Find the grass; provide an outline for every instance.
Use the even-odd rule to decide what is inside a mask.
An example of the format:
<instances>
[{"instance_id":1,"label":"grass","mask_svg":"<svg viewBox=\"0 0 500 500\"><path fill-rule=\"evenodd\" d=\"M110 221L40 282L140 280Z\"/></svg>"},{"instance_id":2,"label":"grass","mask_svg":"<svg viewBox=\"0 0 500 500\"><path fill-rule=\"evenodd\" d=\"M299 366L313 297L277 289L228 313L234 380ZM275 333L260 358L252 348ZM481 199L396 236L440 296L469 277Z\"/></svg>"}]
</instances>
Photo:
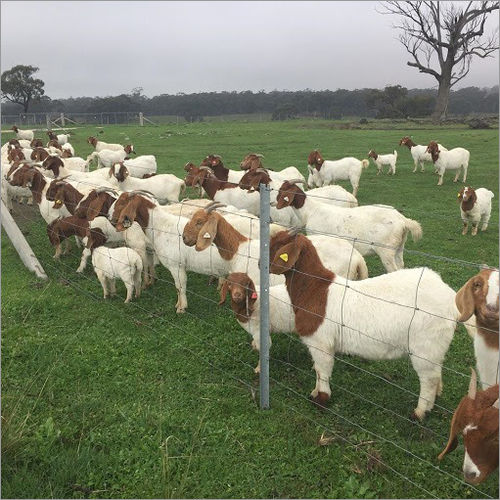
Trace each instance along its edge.
<instances>
[{"instance_id":1,"label":"grass","mask_svg":"<svg viewBox=\"0 0 500 500\"><path fill-rule=\"evenodd\" d=\"M430 496L462 498L498 497L498 478L493 475L476 489L461 482L462 446L439 464L436 459L448 437L450 414L465 393L469 379L453 372L467 373L474 364L473 345L462 326L457 331L445 361L443 396L421 427L406 420L416 404L416 397L391 385L396 384L418 393L418 381L408 361L372 362L341 355L333 368L331 411L320 413L305 400L315 381L308 352L293 336L274 336L271 354L271 410L258 409L258 380L251 370L257 361L246 333L237 325L228 306L216 307L217 293L204 276L189 274L188 283L189 310L183 317L175 314L176 293L167 270L158 267L160 280L137 301L127 305L118 299L103 302L101 288L91 268L82 277L74 272L80 259L76 252L54 263L42 220L37 213L16 207L17 219L50 278L42 283L24 268L8 239L2 232L2 498L194 498L285 497L306 498L426 498ZM82 157L91 152L86 137L104 129L100 138L109 142L134 143L138 154L156 154L160 171L182 175L186 161L199 162L207 153L216 152L234 169L245 154L254 150L265 154L265 164L278 169L295 164L305 173L307 152L319 147L326 159L352 155L363 159L371 148L385 152L399 149L397 176L377 176L373 164L363 173L358 197L361 204L386 203L421 222L425 236L419 243L407 243L406 267L430 265L456 290L477 271L477 267L433 257L429 254L498 266L498 132L492 130L440 129L348 130L330 129L317 120L279 123L204 123L175 126L78 128L71 142ZM418 144L434 139L449 147L463 146L471 150L469 184L494 190L493 215L487 232L463 238L456 195L460 188L448 173L441 188L429 165L424 173L413 174L408 150L396 147L400 138L411 133ZM369 256L367 261L371 276L383 273L379 260Z\"/></svg>"}]
</instances>

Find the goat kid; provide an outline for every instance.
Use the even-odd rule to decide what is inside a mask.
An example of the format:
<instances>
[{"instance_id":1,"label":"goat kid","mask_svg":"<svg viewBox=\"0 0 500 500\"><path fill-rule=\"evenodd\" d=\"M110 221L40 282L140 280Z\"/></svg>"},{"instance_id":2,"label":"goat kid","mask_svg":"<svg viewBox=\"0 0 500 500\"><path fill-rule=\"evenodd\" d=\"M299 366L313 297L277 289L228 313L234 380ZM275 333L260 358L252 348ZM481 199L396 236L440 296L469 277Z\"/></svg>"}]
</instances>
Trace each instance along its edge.
<instances>
[{"instance_id":1,"label":"goat kid","mask_svg":"<svg viewBox=\"0 0 500 500\"><path fill-rule=\"evenodd\" d=\"M489 220L491 216L491 201L494 197L494 193L488 189L482 188L474 189L468 186L462 188L458 195L458 201L460 204L460 210L463 223L463 228L462 235L466 235L468 231L469 221L472 225L471 235L477 235L478 227L481 223L481 232L487 229Z\"/></svg>"},{"instance_id":2,"label":"goat kid","mask_svg":"<svg viewBox=\"0 0 500 500\"><path fill-rule=\"evenodd\" d=\"M359 187L359 183L362 171L369 166L369 160L365 159L361 160L352 157L348 157L333 161L324 159L318 150L313 150L308 157L308 167L309 174L307 183L308 187L319 187L335 183L339 180L349 180L353 190L352 194L356 197Z\"/></svg>"},{"instance_id":3,"label":"goat kid","mask_svg":"<svg viewBox=\"0 0 500 500\"><path fill-rule=\"evenodd\" d=\"M128 247L110 248L103 246L106 242L106 237L100 228L90 230L87 239L87 246L91 252L93 268L102 286L104 299L116 295L116 278L122 279L127 291L125 303L130 302L135 289L135 297L138 298L141 293L141 276L143 269L143 265L140 255L134 250Z\"/></svg>"},{"instance_id":4,"label":"goat kid","mask_svg":"<svg viewBox=\"0 0 500 500\"><path fill-rule=\"evenodd\" d=\"M394 150L393 154L387 154L383 155L377 154L375 150L371 149L368 153L368 157L372 158L377 168L377 175L383 172L383 165L389 165L389 169L387 173L390 174L395 175L396 170L397 152L398 151Z\"/></svg>"}]
</instances>

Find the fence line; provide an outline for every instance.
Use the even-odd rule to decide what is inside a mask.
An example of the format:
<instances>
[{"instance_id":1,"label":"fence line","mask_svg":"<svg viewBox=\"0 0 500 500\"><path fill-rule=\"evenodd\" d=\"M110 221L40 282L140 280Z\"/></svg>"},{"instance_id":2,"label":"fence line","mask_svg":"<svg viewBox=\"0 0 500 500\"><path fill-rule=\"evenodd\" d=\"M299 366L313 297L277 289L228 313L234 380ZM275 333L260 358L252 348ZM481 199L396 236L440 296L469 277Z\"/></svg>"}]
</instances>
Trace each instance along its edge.
<instances>
[{"instance_id":1,"label":"fence line","mask_svg":"<svg viewBox=\"0 0 500 500\"><path fill-rule=\"evenodd\" d=\"M444 474L474 490L490 498L487 494L445 471L436 466L427 460L414 454L411 450L405 448L392 440L379 435L342 415L328 408L325 409L329 412L348 423L349 425L357 427L390 445L404 452L413 458L418 460L427 466L432 468L438 472ZM341 359L334 355L335 359L352 366L355 368L381 379L388 383L414 395L417 395L406 389L388 381L382 377L371 372L363 369ZM411 479L384 463L386 467L399 476L428 494L433 495L427 490L416 483ZM289 387L272 377L269 377L275 384L280 386L287 391L292 393L302 399L306 399L306 397L293 389L294 388ZM220 368L201 357L197 356L198 357L211 366L222 372L227 374L236 380L246 385L251 388L251 385L234 376L225 370ZM191 332L189 332L180 326L172 322L168 322L174 327L182 331L186 334L196 338L206 344L206 339L202 339ZM251 368L251 366L231 353L225 352L225 354L242 363L246 366ZM151 312L141 306L136 301L131 304L136 308L140 309L144 312L151 314ZM181 219L179 215L177 225L177 233L179 244L180 246L181 244L179 232L181 221ZM220 352L224 352L224 350L212 342L209 346ZM414 315L416 311L416 306L409 306L388 301L392 303L413 309ZM453 413L453 411L443 407L436 405L438 407L449 413ZM57 272L58 267L54 264L51 264L50 267ZM208 301L216 302L207 297L196 294ZM192 316L206 323L206 321L202 320L192 313L187 312ZM346 325L341 320L340 326L352 329ZM406 418L401 415L399 415L391 410L386 409L401 418ZM379 300L385 300L383 298L366 295L370 297ZM381 406L376 403L366 399L367 402L369 402L375 406ZM159 280L171 284L172 282L162 278ZM435 432L420 424L419 426L429 430L435 434ZM60 265L70 268L67 264L61 262ZM68 280L72 287L75 285L72 280ZM463 376L467 376L465 374L455 371L454 372ZM148 328L157 333L155 329L147 325ZM246 257L255 259L255 257L249 255L245 255ZM329 318L324 318L338 324L340 323L334 321ZM344 287L344 297L347 290L347 287ZM187 293L195 293L194 291L186 290ZM337 235L328 235L334 237L344 237ZM265 217L261 217L261 222L266 220ZM84 276L87 280L92 281L89 277ZM452 321L455 321L450 318L442 318ZM307 311L311 314L315 314L313 311ZM347 389L341 389L347 392L351 392ZM253 217L245 216L249 219L253 219ZM177 234L167 231L163 231L172 234ZM418 291L418 284L416 288L416 294ZM158 317L159 315L153 313L154 316ZM452 258L451 262L456 262ZM347 280L347 284L350 284L349 280ZM302 371L299 367L295 368ZM261 299L262 297L262 288L261 290ZM307 416L303 415L307 420ZM411 320L410 322L409 328L411 325ZM189 351L191 349L185 348ZM192 351L191 354L195 355ZM473 263L467 263L470 265ZM448 368L441 365L444 368Z\"/></svg>"},{"instance_id":2,"label":"fence line","mask_svg":"<svg viewBox=\"0 0 500 500\"><path fill-rule=\"evenodd\" d=\"M393 441L370 430L329 408L325 408L326 411L355 427L394 447L438 472L445 475L483 495L487 498L494 498L459 478L442 469ZM195 351L183 345L172 344L171 338L166 340L174 347L185 350L198 359L247 387L252 391L252 385L197 354ZM436 496L404 474L403 474L374 455L362 450L366 454L403 479L435 499ZM271 376L270 378L274 383L299 398L307 400L305 396ZM253 368L249 364L239 358L235 358L233 354L223 350L220 346L212 342L210 347L238 361L248 368ZM180 330L185 334L200 340L204 343L208 341L174 323L167 321L170 326ZM73 281L67 280L71 286L99 301L99 299L95 294L78 286ZM132 306L158 318L166 319L157 313L152 313L135 302L131 302ZM326 430L331 431L328 427L312 419L307 415L297 411L301 417L312 421ZM355 447L357 445L340 434L336 433L339 438ZM159 336L160 332L146 323L141 324ZM59 272L57 267L54 263L47 265L61 276L67 277ZM190 315L206 324L211 325L197 316L190 313ZM130 322L135 325L133 317L125 313ZM280 400L280 404L292 408ZM69 268L67 264L60 262L58 263ZM84 276L86 280L92 281L90 277ZM434 433L430 428L420 426ZM346 392L353 392L344 388ZM295 367L298 371L302 369ZM401 418L405 417L396 414ZM120 314L124 314L120 309Z\"/></svg>"}]
</instances>

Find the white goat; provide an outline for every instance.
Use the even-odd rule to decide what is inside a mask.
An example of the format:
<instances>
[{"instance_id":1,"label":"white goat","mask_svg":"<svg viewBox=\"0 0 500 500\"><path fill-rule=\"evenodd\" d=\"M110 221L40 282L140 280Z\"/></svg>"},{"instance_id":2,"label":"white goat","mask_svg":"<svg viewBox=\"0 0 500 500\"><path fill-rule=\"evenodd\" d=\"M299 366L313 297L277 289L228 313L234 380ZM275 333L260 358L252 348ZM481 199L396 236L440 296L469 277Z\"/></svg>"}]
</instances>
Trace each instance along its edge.
<instances>
[{"instance_id":1,"label":"white goat","mask_svg":"<svg viewBox=\"0 0 500 500\"><path fill-rule=\"evenodd\" d=\"M369 151L368 156L372 158L377 168L377 175L381 174L384 165L389 165L389 169L387 173L395 175L396 170L397 152L395 149L393 154L387 154L383 155L377 154L373 149Z\"/></svg>"},{"instance_id":2,"label":"white goat","mask_svg":"<svg viewBox=\"0 0 500 500\"><path fill-rule=\"evenodd\" d=\"M70 158L61 158L62 162L64 163L64 167L70 170L74 170L82 172L89 172L89 164L90 162L80 157L74 156Z\"/></svg>"},{"instance_id":3,"label":"white goat","mask_svg":"<svg viewBox=\"0 0 500 500\"><path fill-rule=\"evenodd\" d=\"M17 127L18 126L13 126L12 129L16 134L18 140L25 140L31 142L34 138L34 131L32 130L22 130Z\"/></svg>"},{"instance_id":4,"label":"white goat","mask_svg":"<svg viewBox=\"0 0 500 500\"><path fill-rule=\"evenodd\" d=\"M143 266L141 258L137 252L132 249L127 247L111 248L100 246L92 250L92 263L96 274L102 286L104 299L116 295L116 286L115 282L117 278L121 279L125 285L127 292L125 303L130 302L135 288L135 297L138 298L141 292L141 277Z\"/></svg>"},{"instance_id":5,"label":"white goat","mask_svg":"<svg viewBox=\"0 0 500 500\"><path fill-rule=\"evenodd\" d=\"M463 170L463 183L466 182L468 167L470 156L470 151L460 147L445 151L440 149L437 143L432 140L427 149L430 154L437 170L439 177L438 185L443 185L443 177L446 170L456 170L457 172L453 182L457 182L461 170Z\"/></svg>"},{"instance_id":6,"label":"white goat","mask_svg":"<svg viewBox=\"0 0 500 500\"><path fill-rule=\"evenodd\" d=\"M72 145L68 142L67 143L63 143L61 148L63 152L64 151L66 150L70 152L73 157L75 155L75 151Z\"/></svg>"},{"instance_id":7,"label":"white goat","mask_svg":"<svg viewBox=\"0 0 500 500\"><path fill-rule=\"evenodd\" d=\"M107 143L103 141L99 141L94 137L89 137L87 141L90 144L94 147L96 152L99 152L103 150L108 150L121 151L124 147L123 145L114 143ZM132 145L132 149L133 151L133 147Z\"/></svg>"},{"instance_id":8,"label":"white goat","mask_svg":"<svg viewBox=\"0 0 500 500\"><path fill-rule=\"evenodd\" d=\"M309 174L307 183L310 188L333 184L339 180L349 180L353 189L352 195L356 197L359 186L359 182L361 175L363 169L368 167L370 161L366 159L361 160L351 157L344 158L334 161L324 160L319 151L316 150L311 152L308 158L308 168Z\"/></svg>"},{"instance_id":9,"label":"white goat","mask_svg":"<svg viewBox=\"0 0 500 500\"><path fill-rule=\"evenodd\" d=\"M141 155L141 156L134 158L127 159L123 160L123 163L132 177L142 178L146 174L151 174L157 172L157 163L156 159L154 155Z\"/></svg>"},{"instance_id":10,"label":"white goat","mask_svg":"<svg viewBox=\"0 0 500 500\"><path fill-rule=\"evenodd\" d=\"M132 151L129 146L122 147L121 146L121 150L109 150L107 149L99 151L95 151L87 157L87 161L91 161L97 159L97 169L106 168L110 168L116 163L122 162Z\"/></svg>"},{"instance_id":11,"label":"white goat","mask_svg":"<svg viewBox=\"0 0 500 500\"><path fill-rule=\"evenodd\" d=\"M378 255L388 273L404 267L403 252L408 233L411 232L414 242L422 237L422 230L419 223L405 217L394 208L386 206L370 205L348 209L318 202L311 198L292 182L285 181L280 188L277 199L277 209L289 206L294 207L308 234L327 233L352 241L356 249L364 256L374 253Z\"/></svg>"},{"instance_id":12,"label":"white goat","mask_svg":"<svg viewBox=\"0 0 500 500\"><path fill-rule=\"evenodd\" d=\"M100 229L106 240L106 244L114 244L119 243L132 249L138 253L142 260L144 273L143 280L144 285L152 284L154 273L154 263L152 246L142 230L139 224L135 222L126 230L121 232L116 231L115 227L111 224L107 217L99 216L89 222L89 232ZM81 273L85 270L88 258L91 254L91 250L85 247L82 253L80 264L76 271L77 273ZM87 245L88 236L82 242Z\"/></svg>"},{"instance_id":13,"label":"white goat","mask_svg":"<svg viewBox=\"0 0 500 500\"><path fill-rule=\"evenodd\" d=\"M149 178L141 179L130 176L127 167L122 163L117 163L110 169L111 181L114 185L122 191L131 191L140 190L149 192L157 199L160 204L165 204L171 202L178 202L180 194L185 190L185 184L183 180L172 174L162 174Z\"/></svg>"},{"instance_id":14,"label":"white goat","mask_svg":"<svg viewBox=\"0 0 500 500\"><path fill-rule=\"evenodd\" d=\"M287 279L287 288L295 314L295 329L312 356L317 377L315 387L311 394L315 402L323 406L330 397L331 392L329 382L336 353L342 353L359 356L372 360L388 360L409 356L420 382L420 395L413 415L420 420L433 408L436 395L440 395L442 390L442 365L453 336L460 313L455 304L455 292L441 278L437 273L428 268L406 269L356 282L350 281L337 276L322 265L310 242L302 235L298 235L297 240L274 250L271 256L270 272L285 275Z\"/></svg>"}]
</instances>

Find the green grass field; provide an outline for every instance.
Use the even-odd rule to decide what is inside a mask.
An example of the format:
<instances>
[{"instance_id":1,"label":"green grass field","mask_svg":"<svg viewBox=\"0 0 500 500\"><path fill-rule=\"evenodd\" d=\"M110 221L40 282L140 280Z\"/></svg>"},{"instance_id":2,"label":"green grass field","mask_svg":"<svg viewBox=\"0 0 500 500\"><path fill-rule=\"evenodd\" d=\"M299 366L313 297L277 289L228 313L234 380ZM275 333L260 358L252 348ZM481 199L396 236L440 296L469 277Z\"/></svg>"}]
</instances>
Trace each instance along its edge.
<instances>
[{"instance_id":1,"label":"green grass field","mask_svg":"<svg viewBox=\"0 0 500 500\"><path fill-rule=\"evenodd\" d=\"M84 275L74 273L80 258L76 251L54 263L44 224L37 212L16 208L19 223L50 278L40 283L22 264L7 237L2 232L2 498L135 498L181 497L408 498L498 498L498 477L494 474L476 489L462 482L463 445L439 464L437 456L447 442L450 414L467 390L469 367L474 365L473 344L461 325L457 331L445 361L443 397L421 426L407 420L417 401L418 379L407 359L394 362L369 362L340 354L333 370L330 411L320 412L306 400L316 378L308 352L294 336L274 336L271 354L271 410L258 409L258 379L252 371L257 359L246 333L238 326L228 306L217 307L218 293L204 275L188 275L189 312L182 316L175 315L176 292L167 269L157 267L160 280L137 301L123 305L124 285L118 285L119 298L103 302L102 290L90 265ZM406 267L426 265L437 271L456 291L479 268L430 255L498 266L498 130L438 129L340 130L320 121L294 121L281 123L213 123L152 127L107 127L99 137L108 142L133 143L138 154L156 154L160 171L182 175L186 161L199 162L208 152L221 154L226 165L235 168L247 152L263 152L266 166L280 169L293 164L305 173L308 151L318 147L327 159L351 155L364 159L371 147L382 153L399 150L397 176L377 176L373 163L362 175L358 197L360 204L380 203L392 205L422 224L424 236L420 243L407 242ZM457 197L461 184L454 184L449 172L440 188L431 166L414 175L409 150L397 147L400 137L411 133L422 144L434 139L450 148L460 146L471 150L468 184L495 191L491 223L486 233L463 237ZM71 141L80 157L92 151L85 138L97 132L97 127L77 128ZM370 256L367 261L371 277L384 272L379 260Z\"/></svg>"}]
</instances>

